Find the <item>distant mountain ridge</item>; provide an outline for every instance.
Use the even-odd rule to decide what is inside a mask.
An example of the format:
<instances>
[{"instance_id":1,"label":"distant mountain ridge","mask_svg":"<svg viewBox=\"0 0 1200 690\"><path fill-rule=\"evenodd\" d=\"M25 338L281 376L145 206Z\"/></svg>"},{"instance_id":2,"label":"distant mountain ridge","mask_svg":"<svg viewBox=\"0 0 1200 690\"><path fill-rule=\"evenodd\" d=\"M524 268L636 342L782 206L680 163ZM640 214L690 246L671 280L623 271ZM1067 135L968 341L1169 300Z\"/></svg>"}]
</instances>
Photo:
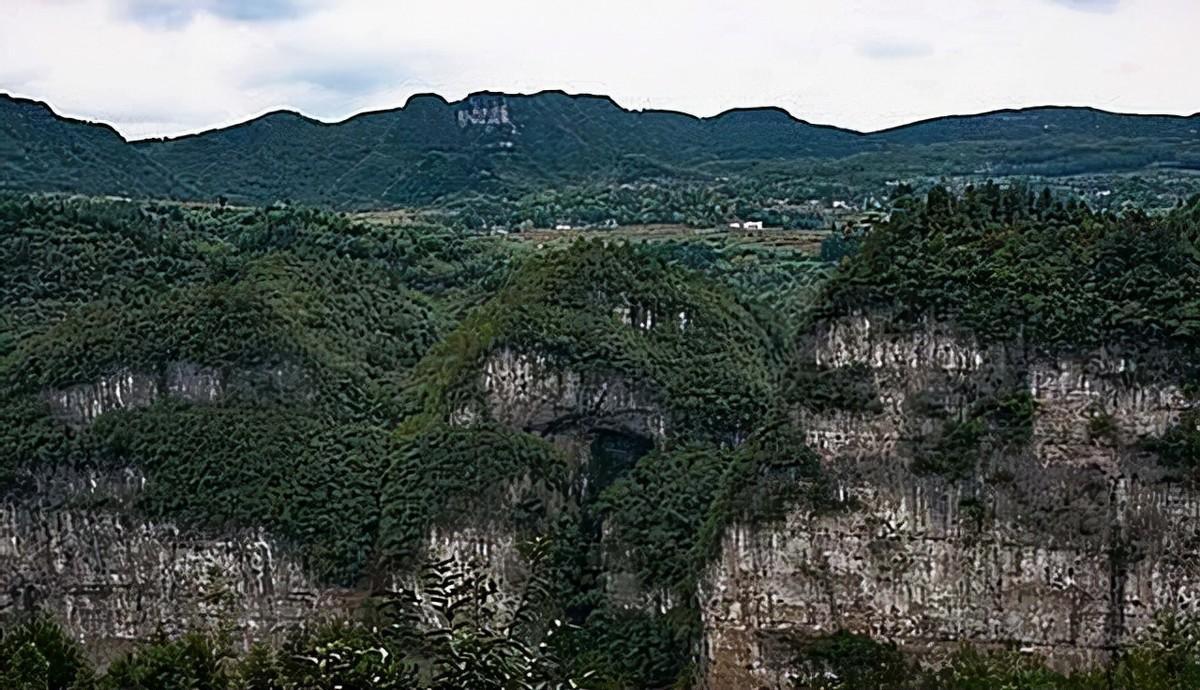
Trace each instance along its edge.
<instances>
[{"instance_id":1,"label":"distant mountain ridge","mask_svg":"<svg viewBox=\"0 0 1200 690\"><path fill-rule=\"evenodd\" d=\"M1200 169L1200 116L1122 115L1089 108L1043 107L936 118L869 134L805 122L778 108L743 108L703 118L673 111L624 109L608 97L545 91L530 95L478 92L454 103L434 94L415 94L400 108L362 113L333 124L290 111L275 111L235 125L172 138L125 141L111 127L57 116L47 104L0 94L0 190L68 192L191 199L227 199L255 204L286 200L345 208L373 208L426 203L463 193L512 194L561 184L712 176L763 162L785 165L810 160L841 161L866 154L905 155L915 153L970 170L983 169L999 174L1109 172L1160 166Z\"/></svg>"},{"instance_id":2,"label":"distant mountain ridge","mask_svg":"<svg viewBox=\"0 0 1200 690\"><path fill-rule=\"evenodd\" d=\"M0 191L62 191L86 194L111 194L129 190L140 196L159 197L190 196L197 193L181 185L176 177L128 143L110 126L63 117L56 114L44 103L0 94Z\"/></svg>"}]
</instances>

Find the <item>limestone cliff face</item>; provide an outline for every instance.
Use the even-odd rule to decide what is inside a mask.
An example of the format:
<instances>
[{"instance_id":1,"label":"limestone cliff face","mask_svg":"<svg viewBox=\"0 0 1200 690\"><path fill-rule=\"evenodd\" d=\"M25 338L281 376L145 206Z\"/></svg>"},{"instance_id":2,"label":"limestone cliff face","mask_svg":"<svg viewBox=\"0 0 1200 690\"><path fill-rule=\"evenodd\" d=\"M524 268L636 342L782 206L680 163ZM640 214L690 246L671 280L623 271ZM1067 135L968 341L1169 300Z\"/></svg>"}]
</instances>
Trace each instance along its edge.
<instances>
[{"instance_id":1,"label":"limestone cliff face","mask_svg":"<svg viewBox=\"0 0 1200 690\"><path fill-rule=\"evenodd\" d=\"M244 395L280 394L305 395L309 385L304 372L299 366L289 363L238 370L224 370L188 362L172 362L155 370L121 368L115 373L91 382L46 391L44 395L55 417L71 427L79 428L88 425L107 412L148 406L160 399L173 399L194 403L210 403L230 394Z\"/></svg>"},{"instance_id":2,"label":"limestone cliff face","mask_svg":"<svg viewBox=\"0 0 1200 690\"><path fill-rule=\"evenodd\" d=\"M552 437L575 434L585 435L597 429L605 429L652 439L662 438L667 432L667 418L650 395L633 383L615 375L590 375L554 365L542 354L520 352L505 348L495 352L485 360L479 382L484 395L484 409L464 408L455 414L455 421L465 424L483 415L512 428Z\"/></svg>"},{"instance_id":3,"label":"limestone cliff face","mask_svg":"<svg viewBox=\"0 0 1200 690\"><path fill-rule=\"evenodd\" d=\"M1200 591L1200 559L1193 550L1200 535L1200 494L1167 481L1150 455L1138 449L1137 439L1161 434L1188 405L1175 381L1171 359L1160 352L1132 356L1104 350L1079 355L1051 356L1013 345L984 346L944 325L928 322L913 330L893 327L885 317L859 316L822 327L808 351L815 364L829 367L866 366L879 393L877 412L822 411L802 415L809 439L849 504L845 509L819 512L798 509L776 524L737 524L724 535L720 558L710 566L701 588L706 682L712 687L786 686L795 644L806 636L845 629L892 639L913 652L937 656L963 640L980 645L1011 645L1045 654L1062 667L1100 661L1149 622L1156 611L1192 608ZM1037 406L1025 441L985 453L970 479L952 480L913 469L946 419L963 418L983 400L1014 390L1027 391Z\"/></svg>"},{"instance_id":4,"label":"limestone cliff face","mask_svg":"<svg viewBox=\"0 0 1200 690\"><path fill-rule=\"evenodd\" d=\"M186 532L167 522L155 522L138 517L133 505L145 479L135 469L105 473L62 468L34 476L34 491L11 495L0 500L0 615L38 607L55 615L70 633L85 642L101 658L160 629L170 634L198 627L231 627L244 642L271 636L287 625L307 620L320 611L344 608L354 596L351 592L317 585L282 547L261 532L230 533L219 538Z\"/></svg>"},{"instance_id":5,"label":"limestone cliff face","mask_svg":"<svg viewBox=\"0 0 1200 690\"><path fill-rule=\"evenodd\" d=\"M62 466L27 477L24 485L0 497L0 618L37 608L49 612L101 659L160 630L170 633L218 626L231 629L244 645L323 615L349 615L369 592L331 586L312 577L286 547L263 531L243 531L214 535L144 518L135 505L147 479L133 467L122 470ZM311 383L299 367L284 364L232 371L175 361L156 370L123 369L103 379L42 393L54 417L71 428L83 428L109 412L145 407L165 398L195 404L216 403L229 396L311 395ZM500 418L517 426L541 419L554 410L596 399L597 392L568 372L556 378L532 369L533 361L509 354L498 356L481 376L489 391L489 405ZM481 569L505 590L517 590L528 574L516 531L499 520L431 529L425 544L428 561L454 560L465 567ZM412 573L376 574L376 580L394 588L414 586ZM530 490L531 477L508 488L513 505ZM595 409L608 409L629 396L619 393Z\"/></svg>"},{"instance_id":6,"label":"limestone cliff face","mask_svg":"<svg viewBox=\"0 0 1200 690\"><path fill-rule=\"evenodd\" d=\"M313 578L285 546L263 531L206 534L142 517L135 505L147 479L138 470L63 467L29 477L22 487L0 497L0 617L38 608L54 614L69 633L84 641L100 659L161 630L170 633L199 628L230 627L245 645L324 615L349 615L368 593L364 590L334 587ZM98 380L42 393L54 417L75 430L90 425L106 413L148 406L163 398L194 404L217 403L230 396L255 399L278 395L297 397L311 395L311 382L301 368L286 363L243 370L225 370L177 361L153 370L125 368ZM498 521L432 527L425 542L427 561L453 560L496 579L504 591L516 590L528 574L516 531ZM515 424L523 410L537 416L536 407L513 388L507 373L523 371L519 358L501 358L482 375L491 385L493 409ZM412 573L375 573L375 582L405 589L419 583ZM553 380L565 385L559 396L588 395L570 375ZM531 477L508 488L513 505L530 490ZM537 390L548 390L549 382L524 382Z\"/></svg>"},{"instance_id":7,"label":"limestone cliff face","mask_svg":"<svg viewBox=\"0 0 1200 690\"><path fill-rule=\"evenodd\" d=\"M612 468L598 466L594 459L598 443L625 446L630 453L644 452L669 434L668 416L649 392L635 383L617 375L587 374L557 365L539 353L527 353L504 348L496 351L486 358L478 381L483 400L462 407L452 414L452 422L465 425L486 418L514 429L542 436L562 449L573 462L572 470L578 480L575 492L576 499L602 488L588 485L609 472Z\"/></svg>"},{"instance_id":8,"label":"limestone cliff face","mask_svg":"<svg viewBox=\"0 0 1200 690\"><path fill-rule=\"evenodd\" d=\"M475 126L496 126L512 124L507 103L502 96L493 96L475 95L466 101L456 112L457 121L460 127Z\"/></svg>"},{"instance_id":9,"label":"limestone cliff face","mask_svg":"<svg viewBox=\"0 0 1200 690\"><path fill-rule=\"evenodd\" d=\"M1167 353L1106 349L1066 355L1045 354L1017 343L984 345L940 322L902 328L880 315L860 315L820 327L804 350L814 367L866 371L876 402L867 409L813 409L798 418L846 505L836 509L797 509L776 523L736 523L724 533L719 556L700 580L703 678L713 688L787 686L795 647L806 637L843 628L892 639L914 653L937 656L963 641L1039 651L1063 667L1101 661L1163 610L1192 609L1200 602L1200 493L1170 479L1138 440L1163 434L1190 404L1178 384L1177 365ZM113 473L61 469L35 476L36 491L0 499L0 613L41 605L59 615L73 634L109 647L166 630L222 622L250 640L321 613L349 610L363 593L319 585L267 534L200 535L137 517L133 504L144 480L135 470ZM480 397L451 415L461 425L485 418L548 437L577 459L578 484L564 500L580 500L606 479L595 458L634 457L670 435L670 419L651 392L625 377L570 371L534 353L500 349L487 357L478 376ZM45 393L60 420L81 427L110 410L145 405L164 397L204 404L275 379L284 387L300 374L223 372L181 362L153 372L127 371L106 380ZM965 479L920 470L920 462L949 422L967 418L985 402L1018 393L1033 400L1033 415L1017 439L983 449ZM497 522L432 529L427 542L428 557L479 563L508 588L528 575L516 532ZM641 591L615 546L606 550L609 595L619 604L647 609L663 604L661 594Z\"/></svg>"},{"instance_id":10,"label":"limestone cliff face","mask_svg":"<svg viewBox=\"0 0 1200 690\"><path fill-rule=\"evenodd\" d=\"M99 658L161 630L171 634L192 628L229 627L247 644L327 611L345 611L357 594L315 582L285 548L265 533L241 531L217 536L181 529L172 523L145 519L135 507L146 480L134 467L118 470L65 465L35 472L8 494L0 496L0 616L39 608L56 616L68 632L86 642ZM242 370L223 370L187 362L173 362L154 370L125 368L98 380L42 393L54 417L71 428L82 428L106 413L148 406L163 398L199 404L216 402L227 396L308 395L309 382L300 367L284 363Z\"/></svg>"},{"instance_id":11,"label":"limestone cliff face","mask_svg":"<svg viewBox=\"0 0 1200 690\"><path fill-rule=\"evenodd\" d=\"M584 373L558 365L543 355L503 348L486 357L478 382L483 395L482 403L457 410L453 421L464 425L485 417L516 430L539 434L563 450L572 463L573 485L566 496L545 497L557 510L568 509L565 504L580 505L595 496L653 446L663 441L670 432L669 416L652 393L638 383L616 374ZM514 557L515 533L492 526L490 530L451 534L456 543L452 549L433 541L434 553L463 553L477 557L468 560L487 563L499 583L518 583L526 573L525 563ZM606 529L601 532L607 594L619 605L648 609L661 608L669 597L663 592L645 592L621 546L610 542ZM650 328L650 316L639 316L639 327ZM618 316L633 324L629 310ZM486 551L491 559L477 558Z\"/></svg>"}]
</instances>

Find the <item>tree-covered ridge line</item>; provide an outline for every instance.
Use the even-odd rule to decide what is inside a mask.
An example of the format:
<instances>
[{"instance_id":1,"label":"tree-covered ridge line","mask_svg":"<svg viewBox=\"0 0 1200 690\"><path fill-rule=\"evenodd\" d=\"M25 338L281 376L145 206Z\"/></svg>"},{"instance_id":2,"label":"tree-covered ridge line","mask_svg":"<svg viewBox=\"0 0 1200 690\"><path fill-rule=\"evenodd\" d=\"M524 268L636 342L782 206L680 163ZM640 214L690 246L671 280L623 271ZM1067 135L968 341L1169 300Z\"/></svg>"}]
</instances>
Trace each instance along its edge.
<instances>
[{"instance_id":1,"label":"tree-covered ridge line","mask_svg":"<svg viewBox=\"0 0 1200 690\"><path fill-rule=\"evenodd\" d=\"M490 521L511 527L520 539L544 538L551 614L569 625L560 658L570 677L592 679L586 687L668 687L691 679L699 628L695 582L733 521L771 521L799 507L812 512L856 510L839 499L796 423L798 410L867 410L879 400L868 371L819 369L795 362L795 341L818 320L878 307L914 323L933 314L989 339L1021 338L1042 348L1080 348L1137 335L1118 328L1122 314L1137 314L1144 343L1185 350L1194 338L1194 238L1200 224L1196 201L1164 215L1095 212L1076 202L990 184L955 195L937 187L923 198L901 195L890 221L815 258L774 247L729 246L702 239L641 243L597 240L543 248L463 233L431 222L378 224L299 207L245 209L16 196L0 197L0 253L17 259L0 266L0 446L14 450L0 464L0 490L21 491L20 478L47 466L138 467L148 479L136 509L195 530L261 526L289 546L321 581L360 585L376 573L416 568L430 527ZM554 505L578 481L568 457L532 429L510 428L487 419L455 421L454 412L479 398L480 365L499 348L541 355L554 367L600 376L627 376L644 386L671 421L664 439L632 439L634 450L574 506ZM110 412L84 430L63 429L48 413L45 390L86 383L119 370L186 361L223 370L274 364L283 358L303 368L311 385L302 396L237 396L197 405L164 398L147 407ZM359 673L396 673L396 687L406 687L405 667L379 668L376 649L398 643L355 626L329 639L299 641L300 649L256 651L265 687L367 683ZM1029 397L1005 394L972 410L964 424L949 426L925 473L959 476L961 455L991 441L1022 445L1032 412ZM922 678L895 649L836 635L795 651L819 681L827 663L853 662L835 675L903 688L898 678ZM191 637L154 645L126 660L121 682L207 668L208 660L229 656L209 639ZM1050 672L1020 655L971 656L955 662L976 683L927 687L983 687L998 678L1045 687L1099 687ZM626 553L620 567L667 610L627 610L608 601L610 551ZM1184 427L1165 437L1164 462L1194 471L1196 439ZM297 681L286 668L319 649L341 655L328 674ZM1172 641L1180 674L1193 673L1195 652ZM236 684L236 661L222 661L211 683ZM43 668L34 651L19 652L21 669Z\"/></svg>"},{"instance_id":2,"label":"tree-covered ridge line","mask_svg":"<svg viewBox=\"0 0 1200 690\"><path fill-rule=\"evenodd\" d=\"M1108 344L1193 348L1200 326L1200 196L1165 214L1150 215L1138 210L1098 212L1075 200L1054 198L1048 191L1037 194L1024 187L986 184L955 195L937 187L924 196L899 199L890 219L868 235L859 253L843 265L826 288L821 314L831 317L873 307L895 311L902 318L914 319L925 315L952 321L983 340L1023 340L1038 348L1077 350Z\"/></svg>"},{"instance_id":3,"label":"tree-covered ridge line","mask_svg":"<svg viewBox=\"0 0 1200 690\"><path fill-rule=\"evenodd\" d=\"M775 108L735 109L707 119L660 111L629 111L604 97L545 92L531 95L482 93L451 104L434 95L414 95L403 108L360 114L337 124L325 124L292 112L275 112L226 128L178 138L127 143L106 127L57 117L46 105L0 95L0 190L78 193L267 204L282 200L345 209L389 208L476 199L492 205L528 207L512 224L538 222L548 209L519 201L540 192L578 185L612 194L624 184L654 183L685 188L697 180L714 189L731 179L747 188L753 210L768 211L779 196L771 187L780 172L850 189L850 198L881 192L884 180L934 176L1065 176L1176 171L1179 178L1200 169L1200 137L1196 117L1123 115L1083 108L1035 108L936 119L869 134L809 124ZM656 220L696 217L711 210L690 206L686 198L672 199ZM773 217L786 224L809 222L806 215L775 210ZM588 204L579 204L557 221L592 216ZM631 211L623 203L595 222L628 217Z\"/></svg>"},{"instance_id":4,"label":"tree-covered ridge line","mask_svg":"<svg viewBox=\"0 0 1200 690\"><path fill-rule=\"evenodd\" d=\"M1111 138L1138 136L1150 129L1171 137L1186 139L1196 135L1195 124L1197 113L1191 116L1123 113L1090 107L1056 106L1038 106L999 109L980 113L939 116L869 132L864 132L828 124L814 124L793 116L781 108L768 106L732 108L712 116L701 117L670 110L624 108L606 95L570 94L561 90L547 89L529 95L490 91L476 92L452 102L434 93L414 94L403 106L360 113L335 122L319 120L293 110L276 110L236 124L173 137L154 137L138 140L144 142L193 140L226 130L245 127L257 121L286 117L309 126L334 127L365 119L411 110L414 117L441 106L467 111L458 121L471 121L498 126L513 124L513 111L526 107L551 111L561 108L574 108L578 113L592 109L598 112L617 111L629 115L645 115L648 120L669 118L720 128L760 121L804 126L821 132L827 141L845 140L847 136L868 137L876 136L889 141L904 141L928 144L955 141L1017 140L1044 137L1049 129L1076 136L1095 134ZM2 94L6 102L38 108L63 121L86 122L55 114L48 103ZM95 127L116 133L109 125L87 122Z\"/></svg>"},{"instance_id":5,"label":"tree-covered ridge line","mask_svg":"<svg viewBox=\"0 0 1200 690\"><path fill-rule=\"evenodd\" d=\"M510 349L546 357L553 366L580 372L633 379L650 388L683 435L745 435L769 400L773 340L738 294L706 276L659 257L674 248L582 241L557 252L533 256L514 272L507 286L475 313L421 365L421 372L432 379L427 386L426 411L444 417L465 401L462 396L478 395L475 389L483 359L497 350Z\"/></svg>"}]
</instances>

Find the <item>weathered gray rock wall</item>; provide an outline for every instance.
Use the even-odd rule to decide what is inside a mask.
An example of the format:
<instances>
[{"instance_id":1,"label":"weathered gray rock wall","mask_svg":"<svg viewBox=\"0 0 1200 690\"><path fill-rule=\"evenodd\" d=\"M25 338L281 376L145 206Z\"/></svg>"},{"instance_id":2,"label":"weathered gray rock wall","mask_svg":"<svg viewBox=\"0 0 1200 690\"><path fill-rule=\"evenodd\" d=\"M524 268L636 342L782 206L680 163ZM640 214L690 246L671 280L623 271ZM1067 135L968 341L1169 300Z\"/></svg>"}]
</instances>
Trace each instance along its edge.
<instances>
[{"instance_id":1,"label":"weathered gray rock wall","mask_svg":"<svg viewBox=\"0 0 1200 690\"><path fill-rule=\"evenodd\" d=\"M184 529L166 521L147 520L137 509L137 501L147 479L133 467L121 470L61 466L29 475L20 487L0 497L0 620L39 608L51 614L101 659L161 630L169 634L197 628L230 629L243 645L280 634L289 628L327 615L351 615L368 591L331 586L312 577L286 546L262 531L235 531L219 535ZM176 361L152 372L126 369L97 381L43 393L53 415L69 427L84 428L105 413L148 406L163 398L203 405L231 396L311 395L311 383L299 367L286 364L230 371ZM456 529L433 528L427 540L428 558L479 564L504 583L524 578L523 563L515 547L515 533L490 523ZM384 577L393 586L412 586L413 578Z\"/></svg>"},{"instance_id":2,"label":"weathered gray rock wall","mask_svg":"<svg viewBox=\"0 0 1200 690\"><path fill-rule=\"evenodd\" d=\"M901 331L882 317L863 316L827 325L809 342L808 357L821 367L865 366L879 394L876 410L806 412L799 421L849 507L819 512L799 508L778 523L733 525L701 583L704 675L711 688L781 686L789 682L789 656L804 637L844 628L892 639L918 654L939 655L963 641L1042 652L1064 667L1101 661L1148 624L1157 611L1195 607L1200 596L1200 494L1171 481L1136 441L1163 433L1189 407L1168 354L1107 351L1052 357L1015 344L984 346L938 322ZM37 492L0 500L0 612L40 605L59 614L74 635L115 645L166 630L223 622L249 640L325 612L351 609L363 593L320 586L266 534L243 533L214 538L137 518L132 506L143 479L134 471L108 475L63 470L37 477ZM632 381L564 370L535 354L501 350L489 356L480 375L481 400L456 412L453 420L464 425L484 417L547 436L578 458L582 477L598 429L656 442L667 436L670 422L652 396ZM1018 447L990 451L966 481L916 474L911 465L928 448L921 441L991 396L1025 390L1037 404L1027 439ZM202 404L235 392L247 376L178 363L152 373L125 372L104 381L46 393L62 421L79 427L110 410L145 405L165 396ZM429 535L428 556L482 564L507 588L528 575L513 532L497 525L438 527ZM614 553L611 595L626 606L661 606L663 596L621 581L620 553ZM257 382L302 380L282 371L255 374ZM1108 420L1104 437L1096 435L1098 417Z\"/></svg>"},{"instance_id":3,"label":"weathered gray rock wall","mask_svg":"<svg viewBox=\"0 0 1200 690\"><path fill-rule=\"evenodd\" d=\"M493 352L484 362L479 383L484 395L483 409L463 408L455 413L454 422L465 423L486 416L509 427L550 436L584 434L596 429L608 429L649 438L660 438L666 434L667 420L656 401L632 382L618 376L589 375L555 365L542 354L521 352L505 348Z\"/></svg>"},{"instance_id":4,"label":"weathered gray rock wall","mask_svg":"<svg viewBox=\"0 0 1200 690\"><path fill-rule=\"evenodd\" d=\"M914 330L895 330L883 317L862 316L827 325L812 343L811 358L821 366L867 365L879 391L879 412L832 411L803 415L808 439L852 506L822 513L798 509L777 524L737 524L724 535L720 559L712 564L701 587L706 682L713 688L789 685L789 657L805 637L843 629L891 639L913 652L937 656L965 641L984 646L1011 646L1045 655L1062 667L1100 662L1150 622L1157 611L1193 607L1200 585L1200 558L1193 549L1200 534L1200 494L1165 481L1153 458L1138 449L1137 439L1163 433L1187 406L1166 355L1152 353L1133 358L1106 351L1070 356L1047 356L1016 346L983 346L941 324L929 322ZM1029 391L1037 405L1030 440L1022 447L988 454L970 480L956 481L914 474L910 464L926 448L919 441L987 396L1015 388ZM1116 430L1094 439L1094 417L1107 415Z\"/></svg>"},{"instance_id":5,"label":"weathered gray rock wall","mask_svg":"<svg viewBox=\"0 0 1200 690\"><path fill-rule=\"evenodd\" d=\"M352 616L369 592L365 589L335 587L314 579L288 549L263 531L234 531L217 536L179 528L170 522L146 520L134 505L146 479L133 468L113 473L61 468L32 477L33 488L0 498L0 619L39 609L51 614L101 661L161 631L171 635L194 629L231 630L237 642L247 648L253 641L282 637L290 628L329 616ZM433 527L426 541L428 561L451 560L495 579L504 594L517 591L528 576L528 566L517 547L517 534L497 523L452 528ZM397 573L384 579L392 589L412 588L420 581L411 573Z\"/></svg>"},{"instance_id":6,"label":"weathered gray rock wall","mask_svg":"<svg viewBox=\"0 0 1200 690\"><path fill-rule=\"evenodd\" d=\"M259 366L251 369L225 370L188 362L172 362L155 370L121 368L117 372L94 381L45 391L43 395L54 417L71 427L80 428L88 425L107 412L148 406L160 399L171 399L194 403L211 403L231 394L260 397L270 395L311 396L311 385L301 367L291 363Z\"/></svg>"},{"instance_id":7,"label":"weathered gray rock wall","mask_svg":"<svg viewBox=\"0 0 1200 690\"><path fill-rule=\"evenodd\" d=\"M216 538L180 530L170 523L145 520L132 507L145 479L135 469L108 473L62 469L34 476L35 490L0 498L0 615L40 608L56 616L71 634L86 642L101 658L135 640L148 638L159 629L171 634L195 627L231 627L244 642L268 636L323 611L341 610L354 600L353 592L317 585L285 549L261 532L238 532Z\"/></svg>"}]
</instances>

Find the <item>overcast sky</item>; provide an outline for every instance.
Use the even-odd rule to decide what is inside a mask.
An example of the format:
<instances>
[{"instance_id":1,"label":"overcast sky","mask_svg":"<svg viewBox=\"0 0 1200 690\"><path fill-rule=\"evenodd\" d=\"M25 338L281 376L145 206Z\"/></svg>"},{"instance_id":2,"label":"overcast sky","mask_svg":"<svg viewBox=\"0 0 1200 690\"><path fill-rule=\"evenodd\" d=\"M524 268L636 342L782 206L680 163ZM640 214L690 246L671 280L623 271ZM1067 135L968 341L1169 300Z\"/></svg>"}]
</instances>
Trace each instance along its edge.
<instances>
[{"instance_id":1,"label":"overcast sky","mask_svg":"<svg viewBox=\"0 0 1200 690\"><path fill-rule=\"evenodd\" d=\"M0 91L47 101L62 114L109 122L129 138L182 133L232 123L284 106L329 121L361 111L402 105L412 93L433 91L454 100L479 89L528 92L551 88L610 95L627 108L670 108L707 116L732 107L777 105L808 121L872 130L933 116L1039 104L1089 105L1117 111L1191 114L1200 110L1199 0L488 0L0 0Z\"/></svg>"}]
</instances>

